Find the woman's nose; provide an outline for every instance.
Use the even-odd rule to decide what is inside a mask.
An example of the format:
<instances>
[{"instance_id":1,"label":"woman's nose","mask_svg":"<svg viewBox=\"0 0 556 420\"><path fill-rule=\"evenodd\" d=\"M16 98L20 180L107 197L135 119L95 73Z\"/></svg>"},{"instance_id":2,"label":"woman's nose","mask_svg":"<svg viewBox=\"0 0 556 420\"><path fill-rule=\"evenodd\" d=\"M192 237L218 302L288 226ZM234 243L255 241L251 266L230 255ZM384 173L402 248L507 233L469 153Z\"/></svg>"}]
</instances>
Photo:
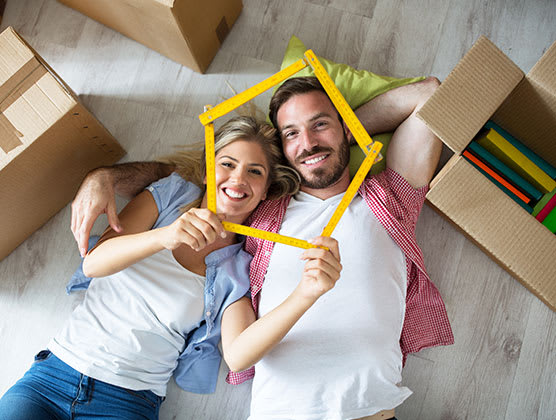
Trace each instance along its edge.
<instances>
[{"instance_id":1,"label":"woman's nose","mask_svg":"<svg viewBox=\"0 0 556 420\"><path fill-rule=\"evenodd\" d=\"M241 185L245 184L245 175L246 177L245 171L240 168L235 168L232 172L230 176L230 180L235 184L237 185Z\"/></svg>"}]
</instances>

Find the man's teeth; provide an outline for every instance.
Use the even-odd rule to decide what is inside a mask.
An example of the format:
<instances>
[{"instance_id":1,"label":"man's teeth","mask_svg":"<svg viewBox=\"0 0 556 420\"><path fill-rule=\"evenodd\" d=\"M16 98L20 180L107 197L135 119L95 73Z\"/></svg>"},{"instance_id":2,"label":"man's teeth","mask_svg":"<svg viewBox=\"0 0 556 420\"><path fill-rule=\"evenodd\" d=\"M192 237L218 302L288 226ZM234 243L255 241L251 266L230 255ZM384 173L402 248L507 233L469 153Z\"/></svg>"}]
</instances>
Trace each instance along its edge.
<instances>
[{"instance_id":1,"label":"man's teeth","mask_svg":"<svg viewBox=\"0 0 556 420\"><path fill-rule=\"evenodd\" d=\"M328 156L325 155L315 158L304 161L305 164L314 164L320 161L321 161L327 157Z\"/></svg>"},{"instance_id":2,"label":"man's teeth","mask_svg":"<svg viewBox=\"0 0 556 420\"><path fill-rule=\"evenodd\" d=\"M226 189L224 189L224 192L229 196L232 198L236 198L236 199L245 197L245 193L239 193L232 190Z\"/></svg>"}]
</instances>

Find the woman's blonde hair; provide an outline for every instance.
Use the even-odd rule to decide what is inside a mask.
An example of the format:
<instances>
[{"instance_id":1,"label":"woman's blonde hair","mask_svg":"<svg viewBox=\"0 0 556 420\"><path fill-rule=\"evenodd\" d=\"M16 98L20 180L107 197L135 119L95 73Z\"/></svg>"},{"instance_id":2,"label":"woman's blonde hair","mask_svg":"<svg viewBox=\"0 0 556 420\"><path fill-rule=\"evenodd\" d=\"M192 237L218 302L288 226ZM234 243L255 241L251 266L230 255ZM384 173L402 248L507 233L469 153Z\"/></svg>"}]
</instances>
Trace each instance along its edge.
<instances>
[{"instance_id":1,"label":"woman's blonde hair","mask_svg":"<svg viewBox=\"0 0 556 420\"><path fill-rule=\"evenodd\" d=\"M241 116L230 119L215 132L215 154L228 145L238 140L242 140L259 144L266 156L269 168L267 199L277 199L287 195L295 194L298 190L300 185L300 178L297 172L288 166L282 152L281 145L276 130L267 123L248 116ZM204 181L206 169L204 141L185 146L172 155L162 158L158 160L175 166L175 171L185 179L197 185L203 192L207 189ZM191 208L200 206L202 197L189 204L181 210L186 211Z\"/></svg>"}]
</instances>

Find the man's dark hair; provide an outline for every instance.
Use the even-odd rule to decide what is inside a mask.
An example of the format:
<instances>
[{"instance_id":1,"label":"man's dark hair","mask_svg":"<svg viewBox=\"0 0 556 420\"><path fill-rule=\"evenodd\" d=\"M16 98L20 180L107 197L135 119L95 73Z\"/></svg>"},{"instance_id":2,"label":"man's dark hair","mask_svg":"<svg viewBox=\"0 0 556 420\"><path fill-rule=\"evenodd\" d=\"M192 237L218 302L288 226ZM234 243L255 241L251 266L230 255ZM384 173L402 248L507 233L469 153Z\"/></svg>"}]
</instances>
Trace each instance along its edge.
<instances>
[{"instance_id":1,"label":"man's dark hair","mask_svg":"<svg viewBox=\"0 0 556 420\"><path fill-rule=\"evenodd\" d=\"M269 107L269 117L274 127L278 130L277 114L281 106L291 98L296 95L317 91L324 93L328 97L325 90L318 79L315 77L295 77L285 81L275 92L271 99ZM342 121L340 114L337 113L340 121Z\"/></svg>"}]
</instances>

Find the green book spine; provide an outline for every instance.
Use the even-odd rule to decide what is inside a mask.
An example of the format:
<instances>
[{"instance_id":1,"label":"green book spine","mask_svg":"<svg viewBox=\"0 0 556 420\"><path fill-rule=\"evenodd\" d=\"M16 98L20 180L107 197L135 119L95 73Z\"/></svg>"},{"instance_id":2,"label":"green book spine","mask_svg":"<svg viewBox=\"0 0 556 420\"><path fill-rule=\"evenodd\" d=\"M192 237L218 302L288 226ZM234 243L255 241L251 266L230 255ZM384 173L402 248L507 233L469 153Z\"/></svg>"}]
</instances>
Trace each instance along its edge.
<instances>
[{"instance_id":1,"label":"green book spine","mask_svg":"<svg viewBox=\"0 0 556 420\"><path fill-rule=\"evenodd\" d=\"M534 207L532 215L535 216L539 213L550 200L555 194L556 196L556 189L554 189L554 190L548 193L546 193Z\"/></svg>"},{"instance_id":2,"label":"green book spine","mask_svg":"<svg viewBox=\"0 0 556 420\"><path fill-rule=\"evenodd\" d=\"M510 181L517 187L535 201L537 201L541 199L543 195L542 193L518 174L507 166L492 154L485 149L473 140L469 145L468 148L485 163L504 177Z\"/></svg>"},{"instance_id":3,"label":"green book spine","mask_svg":"<svg viewBox=\"0 0 556 420\"><path fill-rule=\"evenodd\" d=\"M524 145L518 140L505 130L492 121L488 121L485 125L485 128L492 128L505 138L509 142L515 147L519 150L538 166L541 169L551 177L551 178L556 179L556 168L547 162Z\"/></svg>"},{"instance_id":4,"label":"green book spine","mask_svg":"<svg viewBox=\"0 0 556 420\"><path fill-rule=\"evenodd\" d=\"M548 228L551 232L556 233L556 208L554 208L543 221L542 224Z\"/></svg>"},{"instance_id":5,"label":"green book spine","mask_svg":"<svg viewBox=\"0 0 556 420\"><path fill-rule=\"evenodd\" d=\"M514 194L486 172L469 159L464 156L465 159L485 176L512 199L529 213L531 214L533 210L532 207L525 203Z\"/></svg>"}]
</instances>

